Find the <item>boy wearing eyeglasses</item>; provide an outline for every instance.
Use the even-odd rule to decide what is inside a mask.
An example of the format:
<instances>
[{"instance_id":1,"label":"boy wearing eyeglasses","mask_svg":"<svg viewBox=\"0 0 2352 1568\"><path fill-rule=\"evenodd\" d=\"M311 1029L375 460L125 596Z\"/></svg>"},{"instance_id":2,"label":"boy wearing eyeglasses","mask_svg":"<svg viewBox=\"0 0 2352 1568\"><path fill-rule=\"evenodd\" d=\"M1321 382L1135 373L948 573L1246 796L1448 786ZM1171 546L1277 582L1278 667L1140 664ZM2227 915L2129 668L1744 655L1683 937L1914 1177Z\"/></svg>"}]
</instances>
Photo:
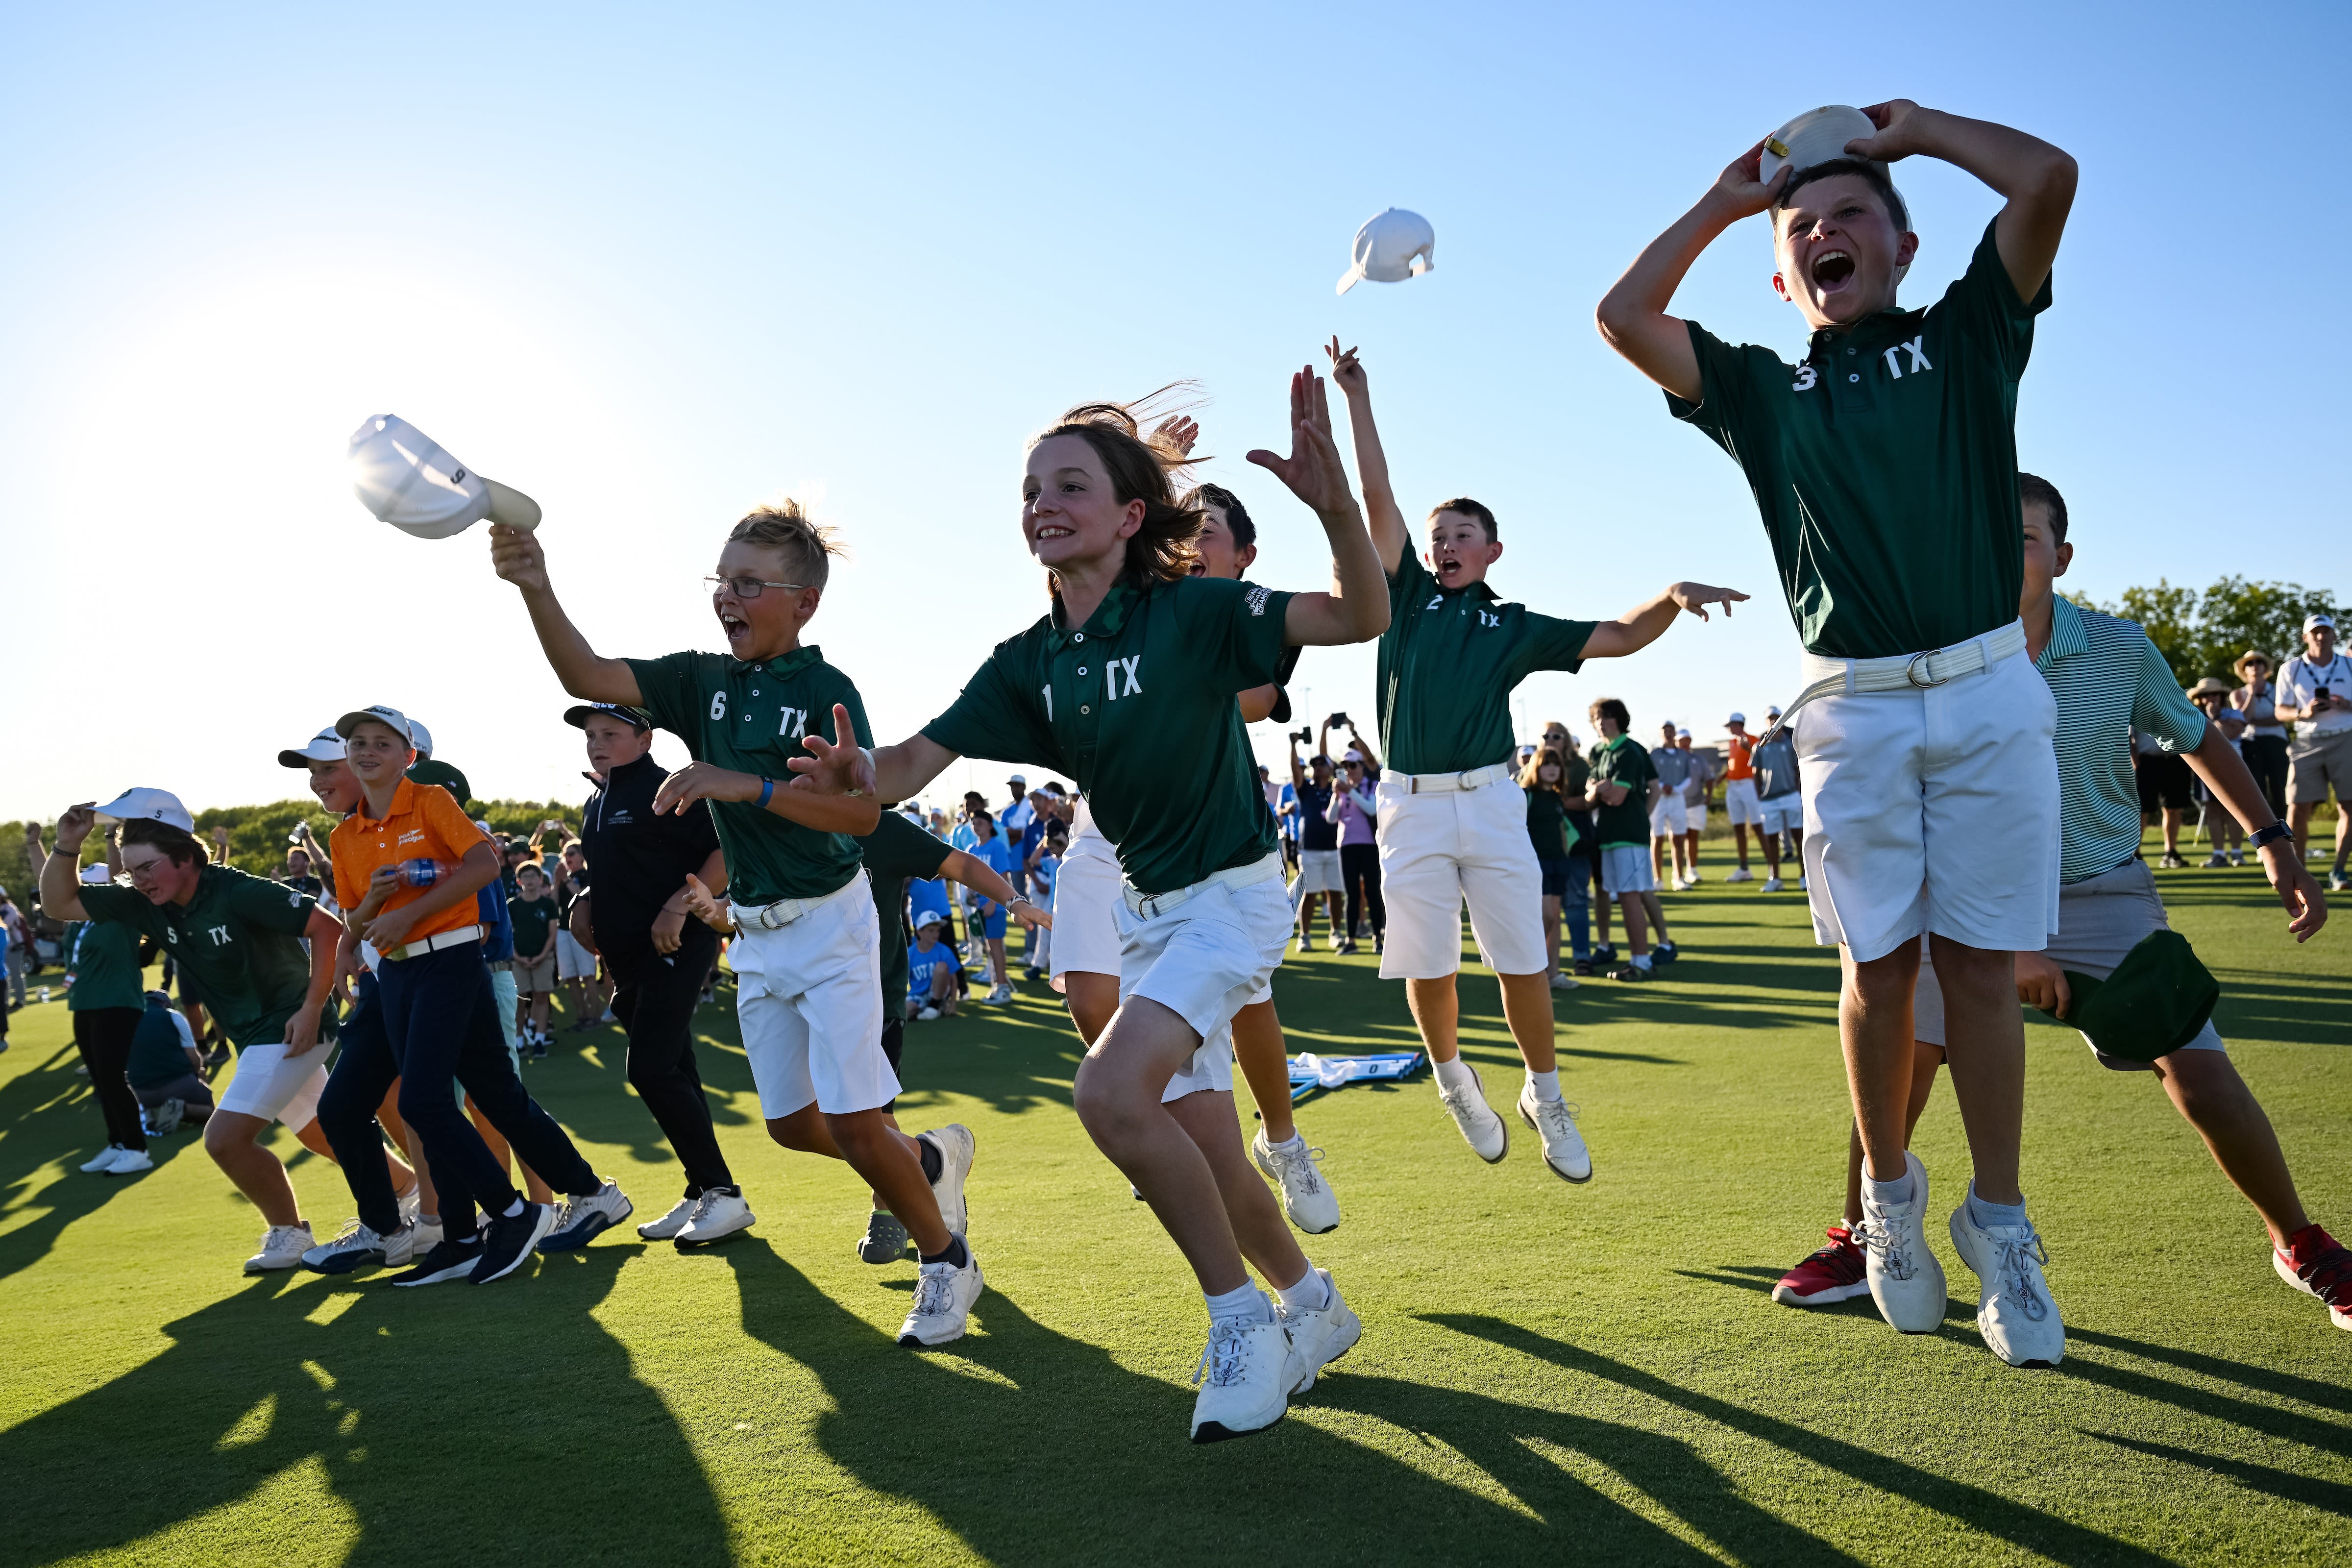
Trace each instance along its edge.
<instances>
[{"instance_id":1,"label":"boy wearing eyeglasses","mask_svg":"<svg viewBox=\"0 0 2352 1568\"><path fill-rule=\"evenodd\" d=\"M909 1232L924 1260L971 1273L967 1300L980 1289L978 1264L965 1246L963 1187L974 1141L961 1125L908 1138L884 1114L900 1087L884 1049L878 920L856 838L874 831L880 812L873 797L797 789L787 763L829 728L836 743L873 744L857 689L801 635L818 608L836 547L831 533L788 502L755 510L732 528L709 586L728 653L686 651L654 659L610 659L594 652L554 597L538 535L500 526L491 528L493 570L520 589L551 666L575 699L638 708L685 742L695 761L664 779L652 808L665 814L707 799L725 858L740 1031L771 1137L783 1147L845 1159ZM962 1335L965 1319L910 1316L900 1342L936 1344Z\"/></svg>"}]
</instances>

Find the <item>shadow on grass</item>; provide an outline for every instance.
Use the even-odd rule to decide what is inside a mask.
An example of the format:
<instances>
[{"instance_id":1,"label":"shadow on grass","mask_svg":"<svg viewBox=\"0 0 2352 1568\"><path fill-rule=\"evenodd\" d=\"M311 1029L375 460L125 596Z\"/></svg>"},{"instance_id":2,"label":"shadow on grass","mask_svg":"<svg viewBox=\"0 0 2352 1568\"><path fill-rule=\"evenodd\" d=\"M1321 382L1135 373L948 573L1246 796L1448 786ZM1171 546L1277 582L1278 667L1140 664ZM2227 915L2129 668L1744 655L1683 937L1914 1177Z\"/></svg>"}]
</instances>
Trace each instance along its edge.
<instances>
[{"instance_id":1,"label":"shadow on grass","mask_svg":"<svg viewBox=\"0 0 2352 1568\"><path fill-rule=\"evenodd\" d=\"M2352 1486L2306 1477L2242 1460L2222 1458L2117 1435L2085 1430L2084 1435L2149 1457L2170 1460L2227 1478L2250 1489L2344 1517L2352 1517Z\"/></svg>"}]
</instances>

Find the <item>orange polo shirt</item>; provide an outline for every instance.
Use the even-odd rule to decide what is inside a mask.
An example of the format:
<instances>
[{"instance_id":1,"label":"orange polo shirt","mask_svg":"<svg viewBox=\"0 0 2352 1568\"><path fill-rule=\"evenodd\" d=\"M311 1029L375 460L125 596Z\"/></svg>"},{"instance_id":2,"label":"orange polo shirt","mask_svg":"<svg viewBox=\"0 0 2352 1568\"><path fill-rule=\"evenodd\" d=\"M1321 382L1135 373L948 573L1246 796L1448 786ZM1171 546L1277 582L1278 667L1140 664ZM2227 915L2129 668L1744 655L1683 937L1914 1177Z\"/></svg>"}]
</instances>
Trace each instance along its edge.
<instances>
[{"instance_id":1,"label":"orange polo shirt","mask_svg":"<svg viewBox=\"0 0 2352 1568\"><path fill-rule=\"evenodd\" d=\"M1728 769L1726 776L1727 780L1738 780L1752 779L1754 775L1751 761L1754 742L1753 738L1730 737L1727 742L1728 754Z\"/></svg>"},{"instance_id":2,"label":"orange polo shirt","mask_svg":"<svg viewBox=\"0 0 2352 1568\"><path fill-rule=\"evenodd\" d=\"M377 868L424 858L453 868L472 846L489 842L447 790L438 785L420 785L404 777L398 782L386 816L368 818L364 806L335 826L329 840L338 904L345 910L356 909L364 898ZM479 923L478 900L470 897L419 921L407 935L410 942ZM431 889L402 886L386 900L385 910L398 910L424 896Z\"/></svg>"}]
</instances>

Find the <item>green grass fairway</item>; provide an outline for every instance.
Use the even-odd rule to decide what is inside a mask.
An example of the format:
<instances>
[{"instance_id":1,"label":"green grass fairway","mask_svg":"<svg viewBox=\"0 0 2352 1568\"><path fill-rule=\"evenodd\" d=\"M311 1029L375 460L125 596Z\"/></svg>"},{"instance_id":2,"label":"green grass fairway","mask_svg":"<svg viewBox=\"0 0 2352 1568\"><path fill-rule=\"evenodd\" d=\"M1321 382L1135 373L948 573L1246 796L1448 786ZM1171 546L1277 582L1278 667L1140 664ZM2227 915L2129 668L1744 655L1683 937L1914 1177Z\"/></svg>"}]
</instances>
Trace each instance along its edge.
<instances>
[{"instance_id":1,"label":"green grass fairway","mask_svg":"<svg viewBox=\"0 0 2352 1568\"><path fill-rule=\"evenodd\" d=\"M1507 1162L1480 1164L1443 1116L1428 1081L1318 1097L1299 1115L1345 1206L1346 1223L1306 1249L1333 1270L1367 1324L1363 1343L1267 1435L1203 1449L1185 1440L1204 1313L1179 1256L1069 1113L1076 1036L1042 984L1006 1012L909 1028L908 1126L961 1120L978 1134L971 1236L990 1279L969 1339L937 1353L895 1347L915 1269L856 1262L867 1197L845 1167L770 1145L727 1010L700 1015L723 1139L761 1222L747 1237L696 1256L620 1233L491 1287L392 1291L361 1278L238 1274L262 1227L188 1134L160 1140L153 1173L116 1182L73 1170L103 1139L60 1005L18 1014L0 1091L0 1563L331 1564L845 1563L2334 1563L2352 1554L2352 1336L2273 1276L2262 1227L2150 1079L2101 1070L2071 1031L2032 1026L2025 1182L2071 1335L2060 1369L2021 1373L1996 1363L1974 1332L1973 1285L1941 1227L1968 1175L1958 1118L1941 1089L1916 1141L1935 1184L1930 1235L1955 1291L1938 1335L1899 1338L1864 1300L1814 1314L1772 1305L1767 1290L1838 1215L1848 1112L1833 1026L1836 964L1811 943L1801 900L1716 881L1667 902L1687 957L1647 988L1591 982L1561 1001L1563 1064L1598 1165L1590 1186L1553 1178L1518 1123ZM2352 1231L2352 931L2294 947L2256 870L2160 873L2174 917L2226 985L2218 1023L2277 1127L2315 1218ZM561 1037L527 1081L649 1218L676 1197L676 1170L625 1084L617 1031ZM1297 1050L1412 1044L1402 992L1363 958L1317 954L1283 969L1276 991ZM1491 974L1464 978L1465 1042L1499 1108L1519 1084ZM306 1153L292 1167L307 1214L323 1238L352 1208L338 1172Z\"/></svg>"}]
</instances>

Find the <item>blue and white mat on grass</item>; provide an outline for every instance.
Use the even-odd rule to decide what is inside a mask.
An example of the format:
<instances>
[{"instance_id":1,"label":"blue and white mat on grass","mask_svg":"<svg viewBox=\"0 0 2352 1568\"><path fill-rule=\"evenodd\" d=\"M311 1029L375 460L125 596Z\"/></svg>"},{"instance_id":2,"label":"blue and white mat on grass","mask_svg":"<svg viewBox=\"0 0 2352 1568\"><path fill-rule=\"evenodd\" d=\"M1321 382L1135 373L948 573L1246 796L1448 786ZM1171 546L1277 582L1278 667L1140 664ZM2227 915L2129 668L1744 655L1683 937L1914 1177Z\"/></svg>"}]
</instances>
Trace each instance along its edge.
<instances>
[{"instance_id":1,"label":"blue and white mat on grass","mask_svg":"<svg viewBox=\"0 0 2352 1568\"><path fill-rule=\"evenodd\" d=\"M1422 1068L1425 1060L1423 1051L1414 1051L1352 1056L1321 1056L1308 1052L1287 1058L1291 1099L1293 1103L1318 1089L1334 1089L1353 1082L1403 1081Z\"/></svg>"}]
</instances>

